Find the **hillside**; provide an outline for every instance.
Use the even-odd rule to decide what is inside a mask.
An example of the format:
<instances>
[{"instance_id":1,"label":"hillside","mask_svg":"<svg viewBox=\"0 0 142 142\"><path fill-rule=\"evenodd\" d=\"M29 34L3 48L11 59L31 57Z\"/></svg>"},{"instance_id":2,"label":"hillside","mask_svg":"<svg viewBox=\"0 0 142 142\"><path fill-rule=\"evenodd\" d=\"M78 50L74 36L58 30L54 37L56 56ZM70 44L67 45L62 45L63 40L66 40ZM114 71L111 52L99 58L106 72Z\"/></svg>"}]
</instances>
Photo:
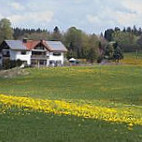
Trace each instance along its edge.
<instances>
[{"instance_id":1,"label":"hillside","mask_svg":"<svg viewBox=\"0 0 142 142\"><path fill-rule=\"evenodd\" d=\"M29 74L22 76L18 76L11 78L0 78L0 107L1 105L0 114L1 121L0 126L0 137L2 141L11 142L11 140L17 142L22 138L23 141L30 142L43 141L41 142L52 141L60 141L67 142L71 141L78 142L92 142L96 141L99 142L106 141L110 142L119 141L134 141L141 142L142 120L142 81L141 66L126 65L120 66L121 65L115 66L114 65L108 66L103 66L99 65L92 67L67 67L55 68L25 69Z\"/></svg>"}]
</instances>

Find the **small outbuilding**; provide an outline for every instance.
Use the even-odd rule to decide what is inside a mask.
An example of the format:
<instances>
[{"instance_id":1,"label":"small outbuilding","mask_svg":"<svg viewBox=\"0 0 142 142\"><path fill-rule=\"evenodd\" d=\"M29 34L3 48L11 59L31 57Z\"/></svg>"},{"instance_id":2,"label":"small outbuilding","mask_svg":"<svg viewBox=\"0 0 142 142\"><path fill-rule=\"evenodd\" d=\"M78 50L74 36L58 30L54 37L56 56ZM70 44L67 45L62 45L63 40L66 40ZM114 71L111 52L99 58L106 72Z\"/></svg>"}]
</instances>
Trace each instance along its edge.
<instances>
[{"instance_id":1,"label":"small outbuilding","mask_svg":"<svg viewBox=\"0 0 142 142\"><path fill-rule=\"evenodd\" d=\"M70 60L69 58L69 62L76 62L76 59L75 58L71 58Z\"/></svg>"},{"instance_id":2,"label":"small outbuilding","mask_svg":"<svg viewBox=\"0 0 142 142\"><path fill-rule=\"evenodd\" d=\"M72 65L76 65L80 62L76 59L74 58L70 58L72 59L69 59L69 63Z\"/></svg>"}]
</instances>

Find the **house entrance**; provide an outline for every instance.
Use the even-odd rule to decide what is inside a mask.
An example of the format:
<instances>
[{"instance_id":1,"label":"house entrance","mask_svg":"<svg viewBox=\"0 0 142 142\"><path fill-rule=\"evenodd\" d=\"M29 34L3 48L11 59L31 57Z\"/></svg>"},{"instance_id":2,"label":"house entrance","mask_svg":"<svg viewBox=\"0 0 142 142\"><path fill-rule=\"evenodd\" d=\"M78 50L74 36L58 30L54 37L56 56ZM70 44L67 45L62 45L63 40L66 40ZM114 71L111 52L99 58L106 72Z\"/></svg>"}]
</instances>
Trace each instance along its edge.
<instances>
[{"instance_id":1,"label":"house entrance","mask_svg":"<svg viewBox=\"0 0 142 142\"><path fill-rule=\"evenodd\" d=\"M47 64L47 60L43 60L33 59L31 61L31 66L36 67L40 67L48 65Z\"/></svg>"}]
</instances>

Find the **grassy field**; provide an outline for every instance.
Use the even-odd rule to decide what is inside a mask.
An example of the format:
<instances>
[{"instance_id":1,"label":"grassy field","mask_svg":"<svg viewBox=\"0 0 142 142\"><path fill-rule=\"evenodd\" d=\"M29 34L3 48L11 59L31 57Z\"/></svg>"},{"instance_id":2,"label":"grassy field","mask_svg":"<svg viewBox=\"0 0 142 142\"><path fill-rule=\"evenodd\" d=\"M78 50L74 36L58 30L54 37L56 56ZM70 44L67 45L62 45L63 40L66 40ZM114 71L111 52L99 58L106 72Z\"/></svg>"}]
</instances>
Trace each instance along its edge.
<instances>
[{"instance_id":1,"label":"grassy field","mask_svg":"<svg viewBox=\"0 0 142 142\"><path fill-rule=\"evenodd\" d=\"M125 59L121 60L121 63L125 64L134 65L138 65L142 66L142 52L136 52L138 53L134 52L129 52L131 53L126 53L124 54L124 58Z\"/></svg>"},{"instance_id":2,"label":"grassy field","mask_svg":"<svg viewBox=\"0 0 142 142\"><path fill-rule=\"evenodd\" d=\"M38 141L45 142L92 142L96 141L97 142L116 142L120 141L125 142L142 142L142 68L141 64L136 66L132 65L104 66L98 65L93 67L66 67L58 68L26 69L29 73L29 75L23 76L19 76L12 78L0 78L0 93L10 97L13 96L26 97L26 99L33 98L33 101L38 99L45 100L50 100L52 107L51 111L46 112L42 107L45 103L41 104L41 101L34 106L39 106L39 108L34 107L31 102L31 107L25 105L21 106L22 101L17 102L15 99L15 105L8 101L8 99L4 100L0 100L0 142L34 142ZM58 105L53 101L65 102L59 110ZM113 117L113 113L118 114L116 118ZM123 119L124 112L127 112ZM94 110L98 109L98 113ZM77 108L81 108L78 111ZM6 104L3 103L5 100Z\"/></svg>"}]
</instances>

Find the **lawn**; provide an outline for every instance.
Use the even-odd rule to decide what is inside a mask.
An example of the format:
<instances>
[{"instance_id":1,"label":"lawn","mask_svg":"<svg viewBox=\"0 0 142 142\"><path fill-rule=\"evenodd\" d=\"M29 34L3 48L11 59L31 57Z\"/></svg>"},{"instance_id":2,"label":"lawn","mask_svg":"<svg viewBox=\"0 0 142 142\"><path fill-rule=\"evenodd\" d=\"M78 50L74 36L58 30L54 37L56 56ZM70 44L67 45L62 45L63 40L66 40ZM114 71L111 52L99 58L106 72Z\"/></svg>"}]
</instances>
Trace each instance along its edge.
<instances>
[{"instance_id":1,"label":"lawn","mask_svg":"<svg viewBox=\"0 0 142 142\"><path fill-rule=\"evenodd\" d=\"M79 100L90 101L92 102L97 100L102 101L111 101L120 103L133 104L141 104L142 98L141 91L142 93L142 67L138 66L97 66L93 67L69 67L55 68L33 69L26 69L31 73L26 76L21 76L9 79L9 78L5 79L1 78L0 85L0 93L2 94L20 96L27 96L36 98L49 99L58 99L56 100L64 99L76 101Z\"/></svg>"},{"instance_id":2,"label":"lawn","mask_svg":"<svg viewBox=\"0 0 142 142\"><path fill-rule=\"evenodd\" d=\"M136 52L124 53L124 58L125 59L121 60L121 63L125 64L134 65L138 65L142 66L142 52L140 51L138 52Z\"/></svg>"},{"instance_id":3,"label":"lawn","mask_svg":"<svg viewBox=\"0 0 142 142\"><path fill-rule=\"evenodd\" d=\"M0 78L0 94L4 94L4 96L9 96L7 100L5 100L6 104L0 100L0 142L37 142L35 141L52 142L95 142L93 141L102 142L116 142L120 141L127 142L142 142L142 66L138 65L137 66L131 65L105 66L97 65L93 67L67 67L31 69L26 69L29 73L29 75L19 76L12 78ZM27 101L24 105L19 105L23 103L15 99L15 104L7 101L13 96L19 96L19 100L23 97L27 100L31 98L33 103L36 100L41 100L36 105L31 103L31 107L26 105ZM40 103L48 100L52 102L48 105L52 106L50 111L45 111L46 107L42 108L47 102ZM60 107L56 102L64 102ZM126 113L124 117L122 113ZM113 114L116 114L115 119ZM34 105L39 107L34 107Z\"/></svg>"}]
</instances>

